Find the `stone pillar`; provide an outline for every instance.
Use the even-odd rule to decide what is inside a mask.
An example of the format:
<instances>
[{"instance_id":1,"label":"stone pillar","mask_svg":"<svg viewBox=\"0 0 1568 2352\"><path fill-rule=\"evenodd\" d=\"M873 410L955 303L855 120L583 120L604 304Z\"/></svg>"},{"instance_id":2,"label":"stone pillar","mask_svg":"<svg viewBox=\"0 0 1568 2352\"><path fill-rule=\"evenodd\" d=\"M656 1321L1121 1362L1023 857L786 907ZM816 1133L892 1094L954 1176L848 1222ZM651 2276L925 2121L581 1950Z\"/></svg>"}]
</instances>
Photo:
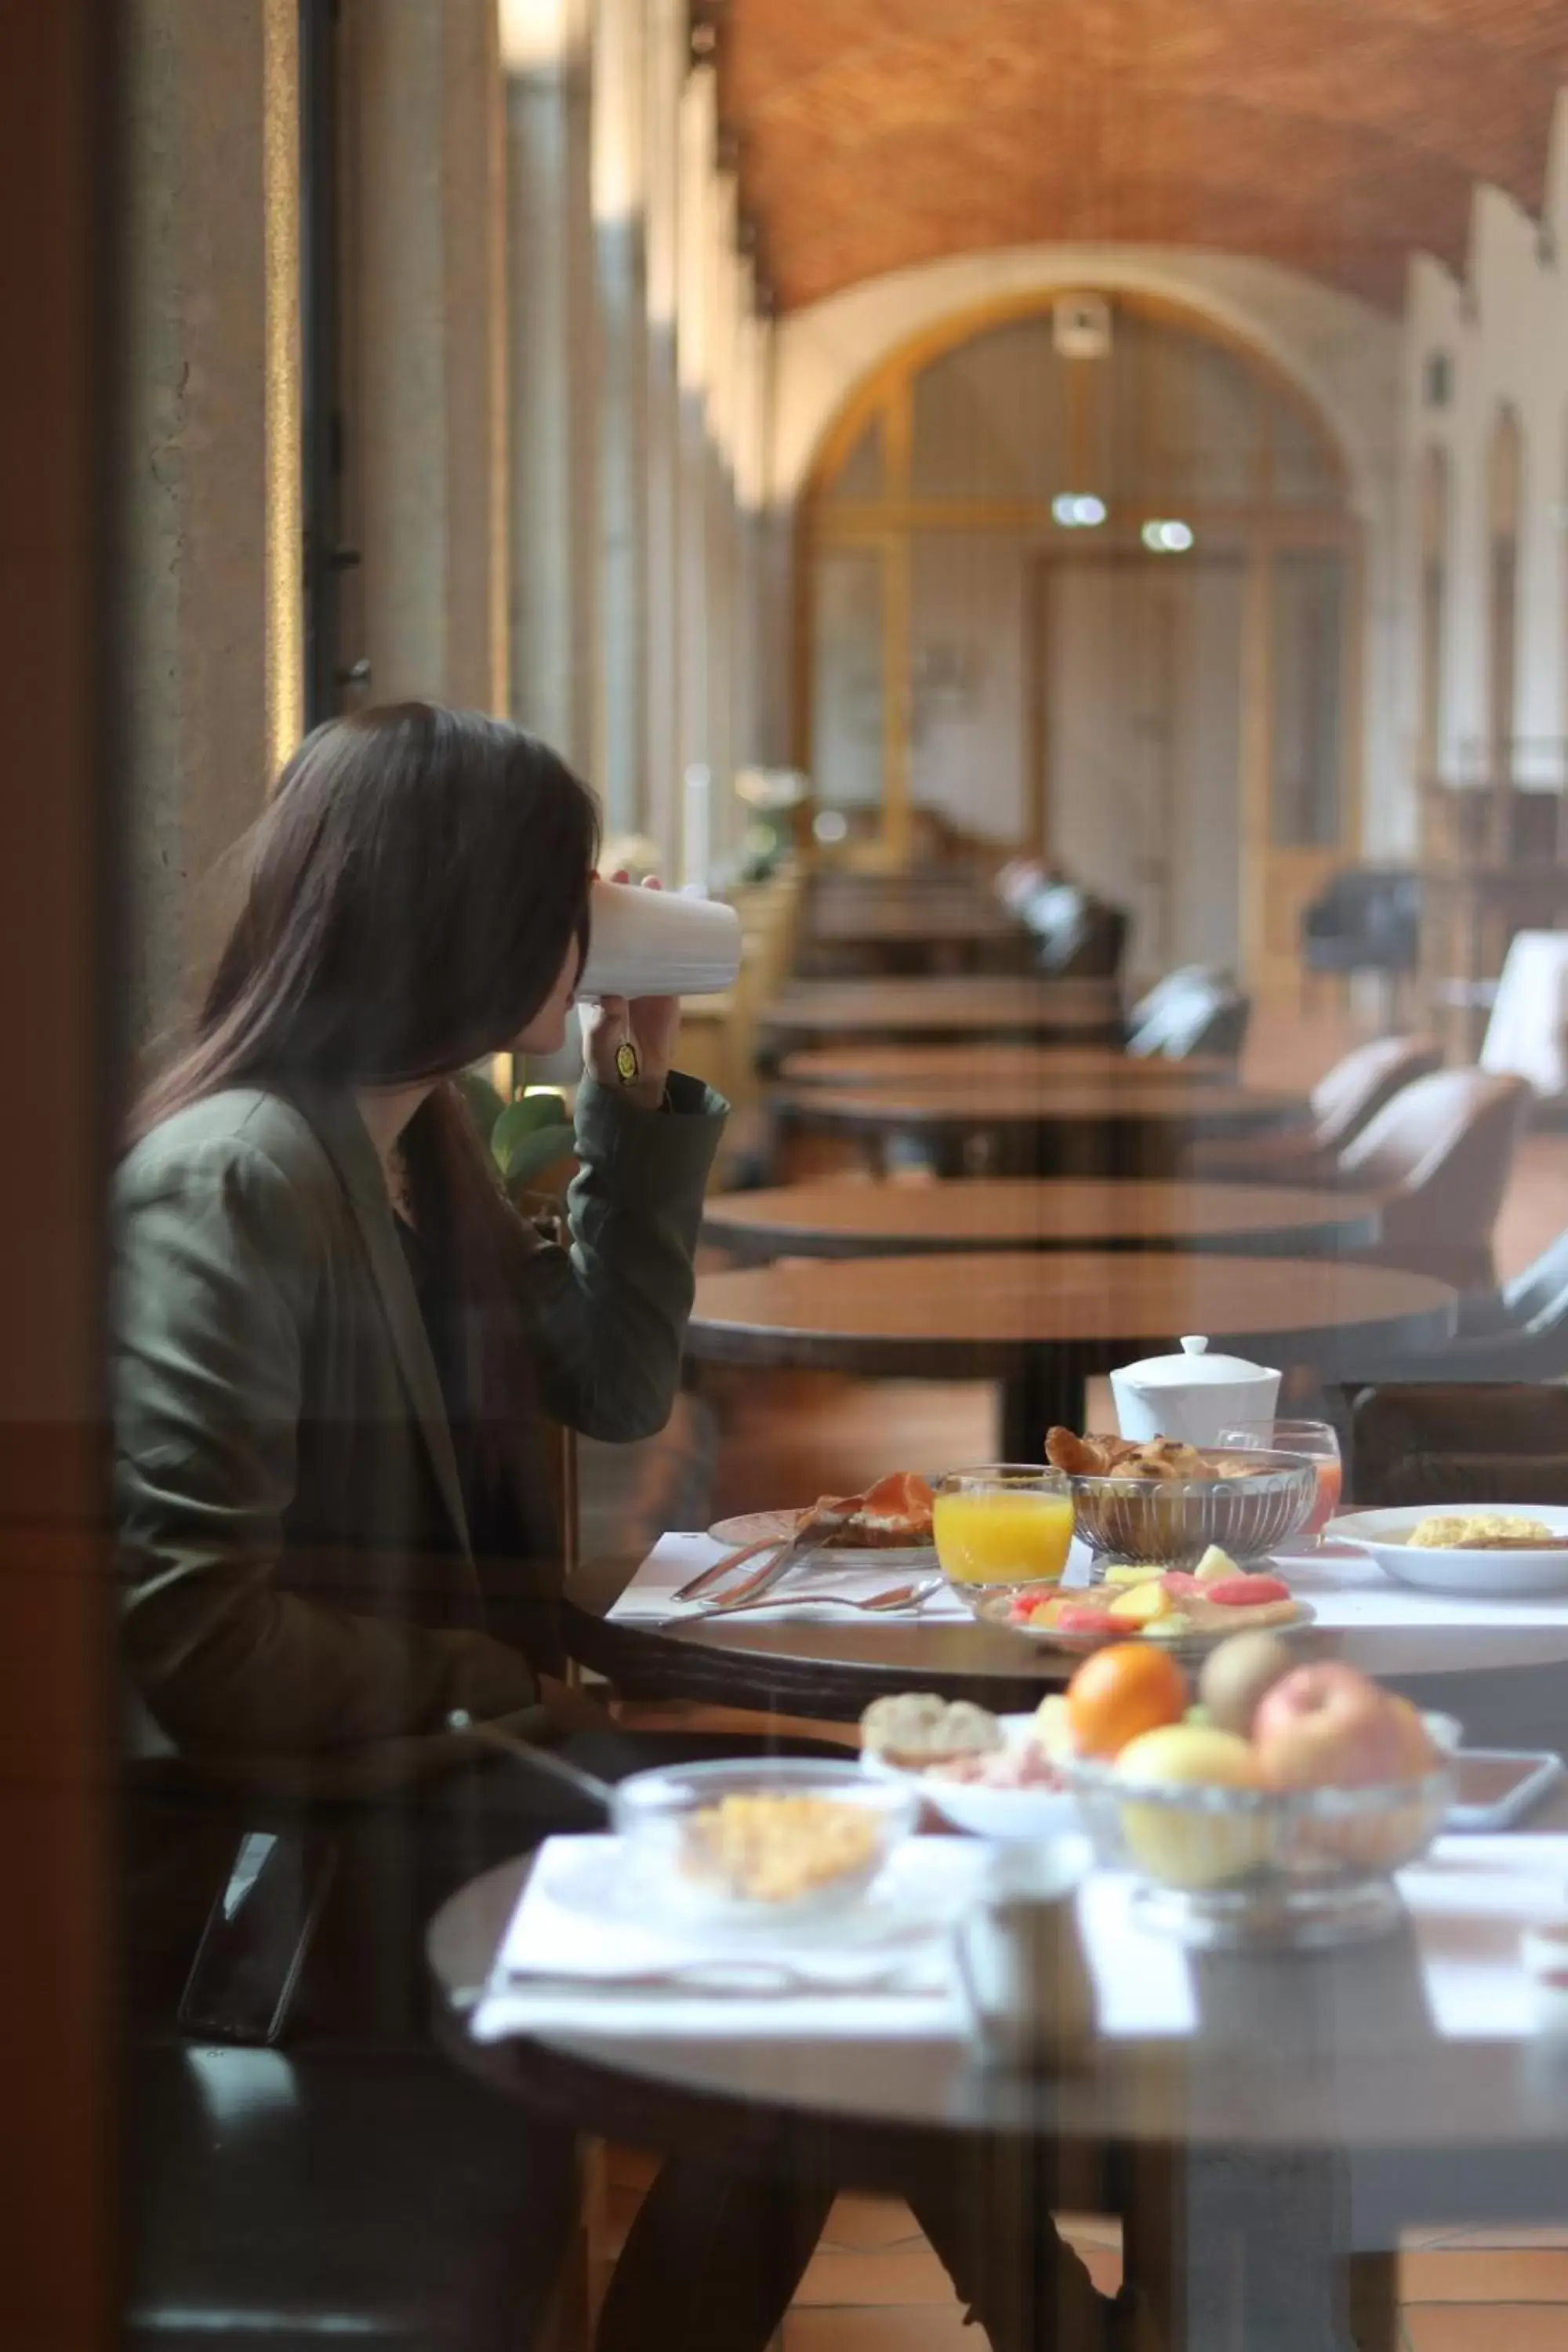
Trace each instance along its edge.
<instances>
[{"instance_id":1,"label":"stone pillar","mask_svg":"<svg viewBox=\"0 0 1568 2352\"><path fill-rule=\"evenodd\" d=\"M647 341L645 208L646 51L643 0L598 0L594 62L592 191L599 317L599 608L594 770L610 832L640 831L645 824L644 758L647 729L647 647L644 618L647 599Z\"/></svg>"},{"instance_id":2,"label":"stone pillar","mask_svg":"<svg viewBox=\"0 0 1568 2352\"><path fill-rule=\"evenodd\" d=\"M674 872L679 831L680 787L679 650L681 627L679 514L680 473L681 403L677 341L679 224L681 92L687 70L689 37L685 0L650 0L647 20L646 291L647 319L646 470L647 595L645 601L646 680L645 824Z\"/></svg>"},{"instance_id":3,"label":"stone pillar","mask_svg":"<svg viewBox=\"0 0 1568 2352\"><path fill-rule=\"evenodd\" d=\"M350 473L363 564L353 578L373 700L425 693L464 706L504 707L504 432L500 258L503 230L500 79L495 0L343 0L344 67L354 123L343 280L355 290L347 355Z\"/></svg>"},{"instance_id":4,"label":"stone pillar","mask_svg":"<svg viewBox=\"0 0 1568 2352\"><path fill-rule=\"evenodd\" d=\"M598 370L590 184L591 88L586 40L577 10L566 1L535 43L513 45L507 53L508 321L508 408L511 437L508 520L510 554L510 692L511 715L555 746L586 775L595 765L597 613L595 407Z\"/></svg>"},{"instance_id":5,"label":"stone pillar","mask_svg":"<svg viewBox=\"0 0 1568 2352\"><path fill-rule=\"evenodd\" d=\"M710 278L712 264L711 207L716 114L716 79L711 66L689 73L680 97L677 345L679 378L679 451L677 504L679 579L679 621L678 684L679 767L683 779L694 767L711 772L711 684L712 613L710 575L708 390L712 307ZM698 879L684 836L679 865L684 879Z\"/></svg>"},{"instance_id":6,"label":"stone pillar","mask_svg":"<svg viewBox=\"0 0 1568 2352\"><path fill-rule=\"evenodd\" d=\"M129 780L128 853L132 904L128 1022L137 1043L167 1024L182 1004L185 974L203 960L216 911L201 891L259 806L270 774L299 738L302 709L297 9L292 0L130 0L121 59L124 357L116 478L121 487L120 620L128 691L123 748Z\"/></svg>"}]
</instances>

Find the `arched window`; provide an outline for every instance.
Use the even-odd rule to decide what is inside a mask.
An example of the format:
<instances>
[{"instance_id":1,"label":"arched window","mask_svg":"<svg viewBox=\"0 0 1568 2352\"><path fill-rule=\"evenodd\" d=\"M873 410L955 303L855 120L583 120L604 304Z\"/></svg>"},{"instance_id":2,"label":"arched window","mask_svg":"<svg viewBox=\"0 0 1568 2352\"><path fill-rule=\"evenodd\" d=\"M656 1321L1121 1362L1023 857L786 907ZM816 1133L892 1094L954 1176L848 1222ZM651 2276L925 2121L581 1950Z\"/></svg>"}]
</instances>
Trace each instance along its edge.
<instances>
[{"instance_id":1,"label":"arched window","mask_svg":"<svg viewBox=\"0 0 1568 2352\"><path fill-rule=\"evenodd\" d=\"M1051 852L1134 915L1133 957L1143 966L1197 960L1294 971L1297 913L1358 830L1349 648L1357 606L1359 537L1342 456L1312 404L1264 356L1173 304L1121 292L1001 305L930 332L898 354L853 394L819 454L802 515L799 756L820 803L843 811L851 837L873 832L895 860L910 854L918 810L939 811L964 833Z\"/></svg>"}]
</instances>

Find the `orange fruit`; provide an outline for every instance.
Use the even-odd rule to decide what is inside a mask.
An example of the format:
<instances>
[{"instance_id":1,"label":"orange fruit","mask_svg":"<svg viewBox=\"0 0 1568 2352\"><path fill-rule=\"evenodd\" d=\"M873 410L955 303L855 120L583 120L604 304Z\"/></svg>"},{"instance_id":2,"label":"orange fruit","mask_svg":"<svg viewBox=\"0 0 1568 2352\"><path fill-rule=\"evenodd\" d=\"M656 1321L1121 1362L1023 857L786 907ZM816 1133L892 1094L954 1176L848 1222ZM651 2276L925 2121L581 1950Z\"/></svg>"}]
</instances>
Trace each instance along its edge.
<instances>
[{"instance_id":1,"label":"orange fruit","mask_svg":"<svg viewBox=\"0 0 1568 2352\"><path fill-rule=\"evenodd\" d=\"M1141 1734L1181 1721L1190 1703L1186 1677L1176 1661L1152 1643L1126 1642L1095 1652L1077 1669L1067 1689L1068 1717L1080 1753L1110 1758Z\"/></svg>"}]
</instances>

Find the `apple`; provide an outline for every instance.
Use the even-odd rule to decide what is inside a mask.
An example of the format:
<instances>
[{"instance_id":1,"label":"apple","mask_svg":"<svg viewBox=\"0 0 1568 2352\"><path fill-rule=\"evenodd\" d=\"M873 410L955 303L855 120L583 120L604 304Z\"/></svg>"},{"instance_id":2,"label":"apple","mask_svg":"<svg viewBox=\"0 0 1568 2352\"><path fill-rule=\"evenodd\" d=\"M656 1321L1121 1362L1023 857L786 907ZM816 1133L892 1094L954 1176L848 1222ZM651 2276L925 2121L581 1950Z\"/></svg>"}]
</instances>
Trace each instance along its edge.
<instances>
[{"instance_id":1,"label":"apple","mask_svg":"<svg viewBox=\"0 0 1568 2352\"><path fill-rule=\"evenodd\" d=\"M1258 1814L1203 1811L1135 1801L1134 1788L1168 1789L1189 1786L1256 1790L1264 1785L1258 1759L1248 1741L1231 1732L1185 1721L1142 1734L1121 1751L1114 1767L1117 1779L1132 1784L1120 1806L1121 1832L1129 1854L1151 1877L1165 1885L1193 1889L1215 1885L1241 1875L1267 1859L1270 1824Z\"/></svg>"},{"instance_id":2,"label":"apple","mask_svg":"<svg viewBox=\"0 0 1568 2352\"><path fill-rule=\"evenodd\" d=\"M1408 1727L1394 1698L1354 1667L1332 1660L1299 1666L1272 1685L1260 1700L1253 1721L1253 1737L1264 1778L1273 1788L1350 1788L1407 1780L1413 1747Z\"/></svg>"}]
</instances>

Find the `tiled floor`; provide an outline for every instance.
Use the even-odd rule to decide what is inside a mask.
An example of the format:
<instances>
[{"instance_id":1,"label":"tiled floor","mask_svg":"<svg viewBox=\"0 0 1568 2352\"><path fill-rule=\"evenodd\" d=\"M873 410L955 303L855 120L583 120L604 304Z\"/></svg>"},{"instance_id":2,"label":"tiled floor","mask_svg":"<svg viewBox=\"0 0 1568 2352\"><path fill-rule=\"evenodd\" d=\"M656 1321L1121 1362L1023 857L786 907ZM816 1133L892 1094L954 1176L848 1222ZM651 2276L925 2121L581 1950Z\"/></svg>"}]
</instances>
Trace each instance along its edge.
<instances>
[{"instance_id":1,"label":"tiled floor","mask_svg":"<svg viewBox=\"0 0 1568 2352\"><path fill-rule=\"evenodd\" d=\"M892 1464L988 1455L994 1446L994 1395L983 1386L855 1381L815 1375L731 1375L720 1383L725 1433L719 1468L718 1508L729 1510L787 1503L824 1491L847 1491ZM905 2207L883 2200L843 2198L784 2330L784 2352L976 2352L944 2274ZM1453 2230L1413 2233L1401 2267L1406 2352L1568 2352L1568 2225L1561 2230ZM1498 1231L1499 1268L1506 1275L1530 1262L1568 1223L1568 1135L1532 1135L1522 1148ZM1258 1084L1308 1086L1348 1043L1340 1024L1279 1016L1258 1026L1247 1072ZM1069 2231L1105 2290L1120 2278L1120 2233L1113 2221L1073 2221Z\"/></svg>"}]
</instances>

